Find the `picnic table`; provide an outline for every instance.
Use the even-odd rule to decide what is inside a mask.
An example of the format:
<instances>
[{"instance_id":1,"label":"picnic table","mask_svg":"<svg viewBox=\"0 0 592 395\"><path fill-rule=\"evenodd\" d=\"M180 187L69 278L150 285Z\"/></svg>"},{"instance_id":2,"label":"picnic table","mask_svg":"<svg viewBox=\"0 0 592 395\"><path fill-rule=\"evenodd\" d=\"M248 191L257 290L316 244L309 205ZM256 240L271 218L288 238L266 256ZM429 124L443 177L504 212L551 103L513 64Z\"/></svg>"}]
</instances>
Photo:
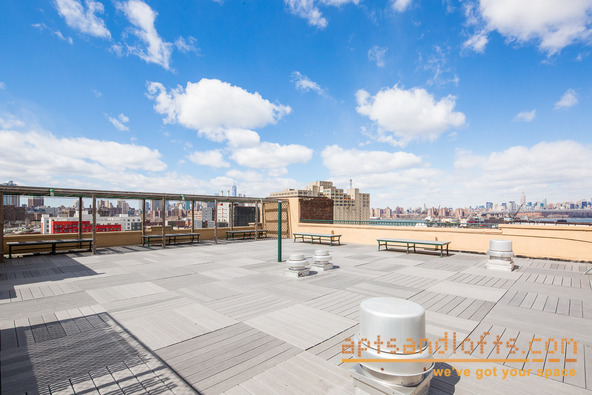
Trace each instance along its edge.
<instances>
[{"instance_id":1,"label":"picnic table","mask_svg":"<svg viewBox=\"0 0 592 395\"><path fill-rule=\"evenodd\" d=\"M341 234L328 234L308 233L293 233L295 243L297 239L302 239L303 243L305 240L305 238L310 238L312 244L317 239L321 244L323 239L327 239L330 243L331 247L333 245L333 241L337 241L340 246L340 242Z\"/></svg>"},{"instance_id":2,"label":"picnic table","mask_svg":"<svg viewBox=\"0 0 592 395\"><path fill-rule=\"evenodd\" d=\"M415 240L405 239L397 239L389 238L387 239L377 239L378 243L378 250L380 250L380 247L384 245L386 250L388 250L388 244L402 244L406 245L408 254L410 246L412 246L415 253L416 251L416 245L423 245L434 246L440 249L440 256L443 257L443 249L446 245L447 257L449 254L448 245L451 243L447 241Z\"/></svg>"},{"instance_id":3,"label":"picnic table","mask_svg":"<svg viewBox=\"0 0 592 395\"><path fill-rule=\"evenodd\" d=\"M30 247L43 246L51 246L51 254L56 254L56 250L58 245L78 244L78 249L82 249L82 245L88 244L88 251L92 251L92 239L57 239L55 240L36 240L28 241L12 242L8 242L7 244L9 248L9 258L12 258L12 254L13 250L19 249L23 249L27 251L34 252L38 252L43 250ZM77 248L72 248L68 250L76 249Z\"/></svg>"}]
</instances>

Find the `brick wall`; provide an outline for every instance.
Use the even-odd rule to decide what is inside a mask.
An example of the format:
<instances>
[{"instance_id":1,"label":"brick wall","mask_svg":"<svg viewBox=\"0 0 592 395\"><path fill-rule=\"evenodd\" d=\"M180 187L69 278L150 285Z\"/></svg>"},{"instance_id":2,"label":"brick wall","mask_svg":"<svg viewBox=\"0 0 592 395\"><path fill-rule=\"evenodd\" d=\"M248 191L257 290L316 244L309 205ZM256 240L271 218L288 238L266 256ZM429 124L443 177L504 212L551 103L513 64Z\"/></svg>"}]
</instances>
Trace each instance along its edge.
<instances>
[{"instance_id":1,"label":"brick wall","mask_svg":"<svg viewBox=\"0 0 592 395\"><path fill-rule=\"evenodd\" d=\"M299 199L301 219L332 220L333 220L333 199L326 198L322 197L317 198L305 198Z\"/></svg>"}]
</instances>

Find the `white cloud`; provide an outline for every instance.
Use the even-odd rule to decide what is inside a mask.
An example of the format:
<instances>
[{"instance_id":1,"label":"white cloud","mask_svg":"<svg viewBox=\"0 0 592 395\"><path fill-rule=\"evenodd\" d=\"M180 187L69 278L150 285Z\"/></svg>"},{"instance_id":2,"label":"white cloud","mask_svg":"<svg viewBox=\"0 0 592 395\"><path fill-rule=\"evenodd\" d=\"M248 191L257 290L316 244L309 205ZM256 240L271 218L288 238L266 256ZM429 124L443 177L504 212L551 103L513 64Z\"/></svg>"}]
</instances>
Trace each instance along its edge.
<instances>
[{"instance_id":1,"label":"white cloud","mask_svg":"<svg viewBox=\"0 0 592 395\"><path fill-rule=\"evenodd\" d=\"M129 122L129 117L125 116L123 113L119 114L117 118L108 115L108 119L116 128L117 129L121 131L129 131L129 127L125 124Z\"/></svg>"},{"instance_id":2,"label":"white cloud","mask_svg":"<svg viewBox=\"0 0 592 395\"><path fill-rule=\"evenodd\" d=\"M277 176L270 176L269 173L264 173L254 170L241 171L241 170L232 169L227 172L225 176L213 178L210 182L213 191L226 190L230 189L232 185L236 182L239 193L243 193L249 196L269 196L270 193L279 191L293 187L298 183L294 179Z\"/></svg>"},{"instance_id":3,"label":"white cloud","mask_svg":"<svg viewBox=\"0 0 592 395\"><path fill-rule=\"evenodd\" d=\"M72 45L74 40L70 37L66 37L59 31L50 29L46 24L42 23L37 23L32 25L34 27L41 31L48 31L62 40L67 42Z\"/></svg>"},{"instance_id":4,"label":"white cloud","mask_svg":"<svg viewBox=\"0 0 592 395\"><path fill-rule=\"evenodd\" d=\"M193 52L198 53L199 51L197 47L196 46L197 40L193 37L189 36L186 40L184 37L180 37L174 42L175 46L180 52L184 53Z\"/></svg>"},{"instance_id":5,"label":"white cloud","mask_svg":"<svg viewBox=\"0 0 592 395\"><path fill-rule=\"evenodd\" d=\"M560 199L566 199L571 198L565 195L565 191L569 191L570 197L581 195L586 197L589 192L589 185L592 185L592 169L583 158L592 157L592 146L572 141L555 141L553 142L542 142L530 147L522 146L511 147L501 152L493 152L487 155L476 155L469 151L457 150L454 165L458 172L457 179L452 183L458 183L459 188L469 195L473 194L481 198L486 195L490 199L504 200L513 193L517 194L527 190L530 195Z\"/></svg>"},{"instance_id":6,"label":"white cloud","mask_svg":"<svg viewBox=\"0 0 592 395\"><path fill-rule=\"evenodd\" d=\"M484 53L486 47L488 43L489 39L488 39L486 31L481 31L476 33L466 40L462 45L463 49L470 49L478 53Z\"/></svg>"},{"instance_id":7,"label":"white cloud","mask_svg":"<svg viewBox=\"0 0 592 395\"><path fill-rule=\"evenodd\" d=\"M0 130L0 144L3 148L3 153L0 157L0 178L7 177L13 174L18 174L20 178L28 182L46 184L55 179L67 177L72 178L87 178L96 179L117 178L120 174L130 170L137 171L161 171L166 169L166 164L160 160L161 154L156 150L143 146L84 138L59 138L50 133L33 131L25 132L20 132L12 130Z\"/></svg>"},{"instance_id":8,"label":"white cloud","mask_svg":"<svg viewBox=\"0 0 592 395\"><path fill-rule=\"evenodd\" d=\"M85 0L86 10L80 1L74 0L55 0L55 5L59 14L64 18L68 26L83 33L97 37L110 39L111 35L105 24L104 20L100 18L97 14L101 14L105 11L103 4L97 1Z\"/></svg>"},{"instance_id":9,"label":"white cloud","mask_svg":"<svg viewBox=\"0 0 592 395\"><path fill-rule=\"evenodd\" d=\"M430 85L442 86L451 83L458 86L459 78L452 68L448 64L448 56L451 48L444 48L440 46L434 46L433 52L428 56L423 67L425 71L431 71L434 75L426 82ZM420 63L422 59L420 55Z\"/></svg>"},{"instance_id":10,"label":"white cloud","mask_svg":"<svg viewBox=\"0 0 592 395\"><path fill-rule=\"evenodd\" d=\"M274 104L265 99L258 93L251 93L241 88L216 79L203 79L196 83L188 82L185 90L180 86L168 92L162 84L157 82L148 82L148 96L155 101L155 109L158 113L166 115L165 123L178 123L185 127L197 130L206 130L224 128L231 128L244 129L259 128L275 122L291 112L291 107L278 104Z\"/></svg>"},{"instance_id":11,"label":"white cloud","mask_svg":"<svg viewBox=\"0 0 592 395\"><path fill-rule=\"evenodd\" d=\"M558 109L563 109L571 107L576 105L578 102L577 96L576 92L572 89L568 89L560 99L557 103L556 101L554 108L557 110Z\"/></svg>"},{"instance_id":12,"label":"white cloud","mask_svg":"<svg viewBox=\"0 0 592 395\"><path fill-rule=\"evenodd\" d=\"M412 2L412 0L392 0L392 8L397 12L403 12L408 9Z\"/></svg>"},{"instance_id":13,"label":"white cloud","mask_svg":"<svg viewBox=\"0 0 592 395\"><path fill-rule=\"evenodd\" d=\"M306 19L311 26L315 26L322 29L326 27L328 23L326 19L322 15L320 11L314 4L314 0L285 0L286 4L288 7L291 13Z\"/></svg>"},{"instance_id":14,"label":"white cloud","mask_svg":"<svg viewBox=\"0 0 592 395\"><path fill-rule=\"evenodd\" d=\"M365 151L354 149L346 150L337 145L326 146L321 155L325 166L327 167L332 175L339 176L349 176L364 175L389 172L395 170L399 170L421 165L422 159L414 154L403 152L371 151Z\"/></svg>"},{"instance_id":15,"label":"white cloud","mask_svg":"<svg viewBox=\"0 0 592 395\"><path fill-rule=\"evenodd\" d=\"M536 110L531 110L533 111L523 111L519 113L514 117L513 121L529 122L533 121L536 115Z\"/></svg>"},{"instance_id":16,"label":"white cloud","mask_svg":"<svg viewBox=\"0 0 592 395\"><path fill-rule=\"evenodd\" d=\"M317 6L319 4L326 6L334 6L338 7L349 3L358 4L360 0L284 0L288 8L291 13L307 20L309 25L314 26L320 29L324 29L328 24L327 20L323 17L321 12Z\"/></svg>"},{"instance_id":17,"label":"white cloud","mask_svg":"<svg viewBox=\"0 0 592 395\"><path fill-rule=\"evenodd\" d=\"M238 129L232 128L223 130L224 136L227 141L230 148L250 147L259 145L260 141L260 137L258 133L254 131L245 129Z\"/></svg>"},{"instance_id":18,"label":"white cloud","mask_svg":"<svg viewBox=\"0 0 592 395\"><path fill-rule=\"evenodd\" d=\"M592 18L592 0L574 0L568 1L556 0L519 1L513 0L479 0L479 4L476 8L469 2L470 9L475 12L467 22L481 25L488 31L497 31L509 41L524 43L532 41L538 42L539 49L551 55L576 42L589 42L592 32L591 28ZM478 44L475 48L481 48Z\"/></svg>"},{"instance_id":19,"label":"white cloud","mask_svg":"<svg viewBox=\"0 0 592 395\"><path fill-rule=\"evenodd\" d=\"M385 55L388 50L388 48L382 48L378 46L373 46L372 48L368 50L368 59L371 61L375 62L377 66L381 68L385 66Z\"/></svg>"},{"instance_id":20,"label":"white cloud","mask_svg":"<svg viewBox=\"0 0 592 395\"><path fill-rule=\"evenodd\" d=\"M312 91L322 96L326 96L326 92L324 88L323 88L317 83L311 80L306 76L295 70L292 74L292 81L294 82L295 86L299 91L303 92L307 92Z\"/></svg>"},{"instance_id":21,"label":"white cloud","mask_svg":"<svg viewBox=\"0 0 592 395\"><path fill-rule=\"evenodd\" d=\"M0 82L0 90L6 89L5 88L6 86L4 82Z\"/></svg>"},{"instance_id":22,"label":"white cloud","mask_svg":"<svg viewBox=\"0 0 592 395\"><path fill-rule=\"evenodd\" d=\"M102 96L102 92L99 91L94 89L91 89L91 91L94 95L96 98L100 98Z\"/></svg>"},{"instance_id":23,"label":"white cloud","mask_svg":"<svg viewBox=\"0 0 592 395\"><path fill-rule=\"evenodd\" d=\"M231 153L231 158L240 165L253 168L276 169L283 169L291 164L308 162L312 157L313 152L310 148L300 145L291 144L289 145L282 145L275 143L263 142L256 146L236 149Z\"/></svg>"},{"instance_id":24,"label":"white cloud","mask_svg":"<svg viewBox=\"0 0 592 395\"><path fill-rule=\"evenodd\" d=\"M454 96L448 96L436 101L432 95L422 88L413 88L409 90L402 89L395 85L393 88L385 89L372 96L366 90L359 90L356 95L358 105L356 109L360 114L368 117L378 125L379 140L389 142L394 145L404 146L413 140L434 140L443 132L453 127L457 128L465 125L465 115L460 112L453 112L456 103ZM384 132L393 133L396 138Z\"/></svg>"},{"instance_id":25,"label":"white cloud","mask_svg":"<svg viewBox=\"0 0 592 395\"><path fill-rule=\"evenodd\" d=\"M219 150L211 150L209 151L201 151L203 152L196 151L190 154L187 158L192 162L199 165L208 166L217 168L222 167L230 167L230 164L226 161L224 159L222 152Z\"/></svg>"},{"instance_id":26,"label":"white cloud","mask_svg":"<svg viewBox=\"0 0 592 395\"><path fill-rule=\"evenodd\" d=\"M24 122L18 119L12 115L7 113L5 113L0 115L0 128L3 129L9 129L18 128L24 126L25 124Z\"/></svg>"},{"instance_id":27,"label":"white cloud","mask_svg":"<svg viewBox=\"0 0 592 395\"><path fill-rule=\"evenodd\" d=\"M127 45L128 52L138 56L146 62L157 64L168 70L170 69L170 60L173 44L164 41L159 35L154 25L157 14L150 6L143 2L138 0L131 0L125 3L118 3L117 7L123 12L129 20L136 28L132 29L132 33L138 38L141 43L140 45Z\"/></svg>"}]
</instances>

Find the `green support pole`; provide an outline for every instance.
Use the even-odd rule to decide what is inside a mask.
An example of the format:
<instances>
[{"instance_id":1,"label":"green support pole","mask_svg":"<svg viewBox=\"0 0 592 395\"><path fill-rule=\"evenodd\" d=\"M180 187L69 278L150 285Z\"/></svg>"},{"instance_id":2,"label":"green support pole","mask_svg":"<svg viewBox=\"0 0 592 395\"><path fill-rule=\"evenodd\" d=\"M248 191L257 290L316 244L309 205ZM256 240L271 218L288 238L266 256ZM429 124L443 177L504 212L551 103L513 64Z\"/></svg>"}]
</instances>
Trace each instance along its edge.
<instances>
[{"instance_id":1,"label":"green support pole","mask_svg":"<svg viewBox=\"0 0 592 395\"><path fill-rule=\"evenodd\" d=\"M282 262L282 202L278 200L278 262Z\"/></svg>"}]
</instances>

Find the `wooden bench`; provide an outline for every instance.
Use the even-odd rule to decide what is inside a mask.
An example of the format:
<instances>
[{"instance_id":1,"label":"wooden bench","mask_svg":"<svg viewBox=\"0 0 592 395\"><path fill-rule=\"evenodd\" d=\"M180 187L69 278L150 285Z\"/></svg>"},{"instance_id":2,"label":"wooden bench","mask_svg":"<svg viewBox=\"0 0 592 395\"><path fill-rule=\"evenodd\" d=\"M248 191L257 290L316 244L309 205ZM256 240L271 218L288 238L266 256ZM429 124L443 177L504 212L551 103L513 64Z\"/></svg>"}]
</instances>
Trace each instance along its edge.
<instances>
[{"instance_id":1,"label":"wooden bench","mask_svg":"<svg viewBox=\"0 0 592 395\"><path fill-rule=\"evenodd\" d=\"M447 241L441 241L419 240L397 239L377 239L378 243L378 250L380 250L380 247L384 245L386 250L388 250L388 244L405 244L407 248L407 253L409 253L410 246L413 246L413 251L416 252L416 245L422 245L435 246L437 251L439 246L440 249L440 256L443 257L443 247L446 246L447 256L449 255L448 245L451 243Z\"/></svg>"},{"instance_id":2,"label":"wooden bench","mask_svg":"<svg viewBox=\"0 0 592 395\"><path fill-rule=\"evenodd\" d=\"M231 231L226 231L226 241L230 238L234 240L235 240L236 236L242 236L242 240L248 237L253 238L255 234L255 230L233 230ZM267 237L267 230L257 230L257 237Z\"/></svg>"},{"instance_id":3,"label":"wooden bench","mask_svg":"<svg viewBox=\"0 0 592 395\"><path fill-rule=\"evenodd\" d=\"M306 233L293 233L295 243L298 238L304 242L306 238L310 238L312 244L314 240L318 240L321 244L323 239L327 239L330 243L331 247L333 245L333 241L337 241L340 246L340 241L341 235L335 234L326 234Z\"/></svg>"},{"instance_id":4,"label":"wooden bench","mask_svg":"<svg viewBox=\"0 0 592 395\"><path fill-rule=\"evenodd\" d=\"M177 241L178 238L182 239L186 238L190 238L190 241L187 243L192 243L196 240L199 244L200 233L176 233L171 234L165 234L165 239L167 244L171 244L175 245L178 244ZM142 235L142 246L146 245L150 248L150 240L159 240L162 244L162 235Z\"/></svg>"},{"instance_id":5,"label":"wooden bench","mask_svg":"<svg viewBox=\"0 0 592 395\"><path fill-rule=\"evenodd\" d=\"M71 248L67 250L82 249L82 245L88 244L88 251L92 251L92 239L64 239L62 240L36 240L30 241L12 242L8 242L7 244L9 248L9 258L12 258L12 254L13 250L18 249L24 249L29 251L27 252L38 252L43 250L35 249L30 247L41 246L51 246L51 254L56 254L56 247L59 245L78 244L78 248Z\"/></svg>"}]
</instances>

